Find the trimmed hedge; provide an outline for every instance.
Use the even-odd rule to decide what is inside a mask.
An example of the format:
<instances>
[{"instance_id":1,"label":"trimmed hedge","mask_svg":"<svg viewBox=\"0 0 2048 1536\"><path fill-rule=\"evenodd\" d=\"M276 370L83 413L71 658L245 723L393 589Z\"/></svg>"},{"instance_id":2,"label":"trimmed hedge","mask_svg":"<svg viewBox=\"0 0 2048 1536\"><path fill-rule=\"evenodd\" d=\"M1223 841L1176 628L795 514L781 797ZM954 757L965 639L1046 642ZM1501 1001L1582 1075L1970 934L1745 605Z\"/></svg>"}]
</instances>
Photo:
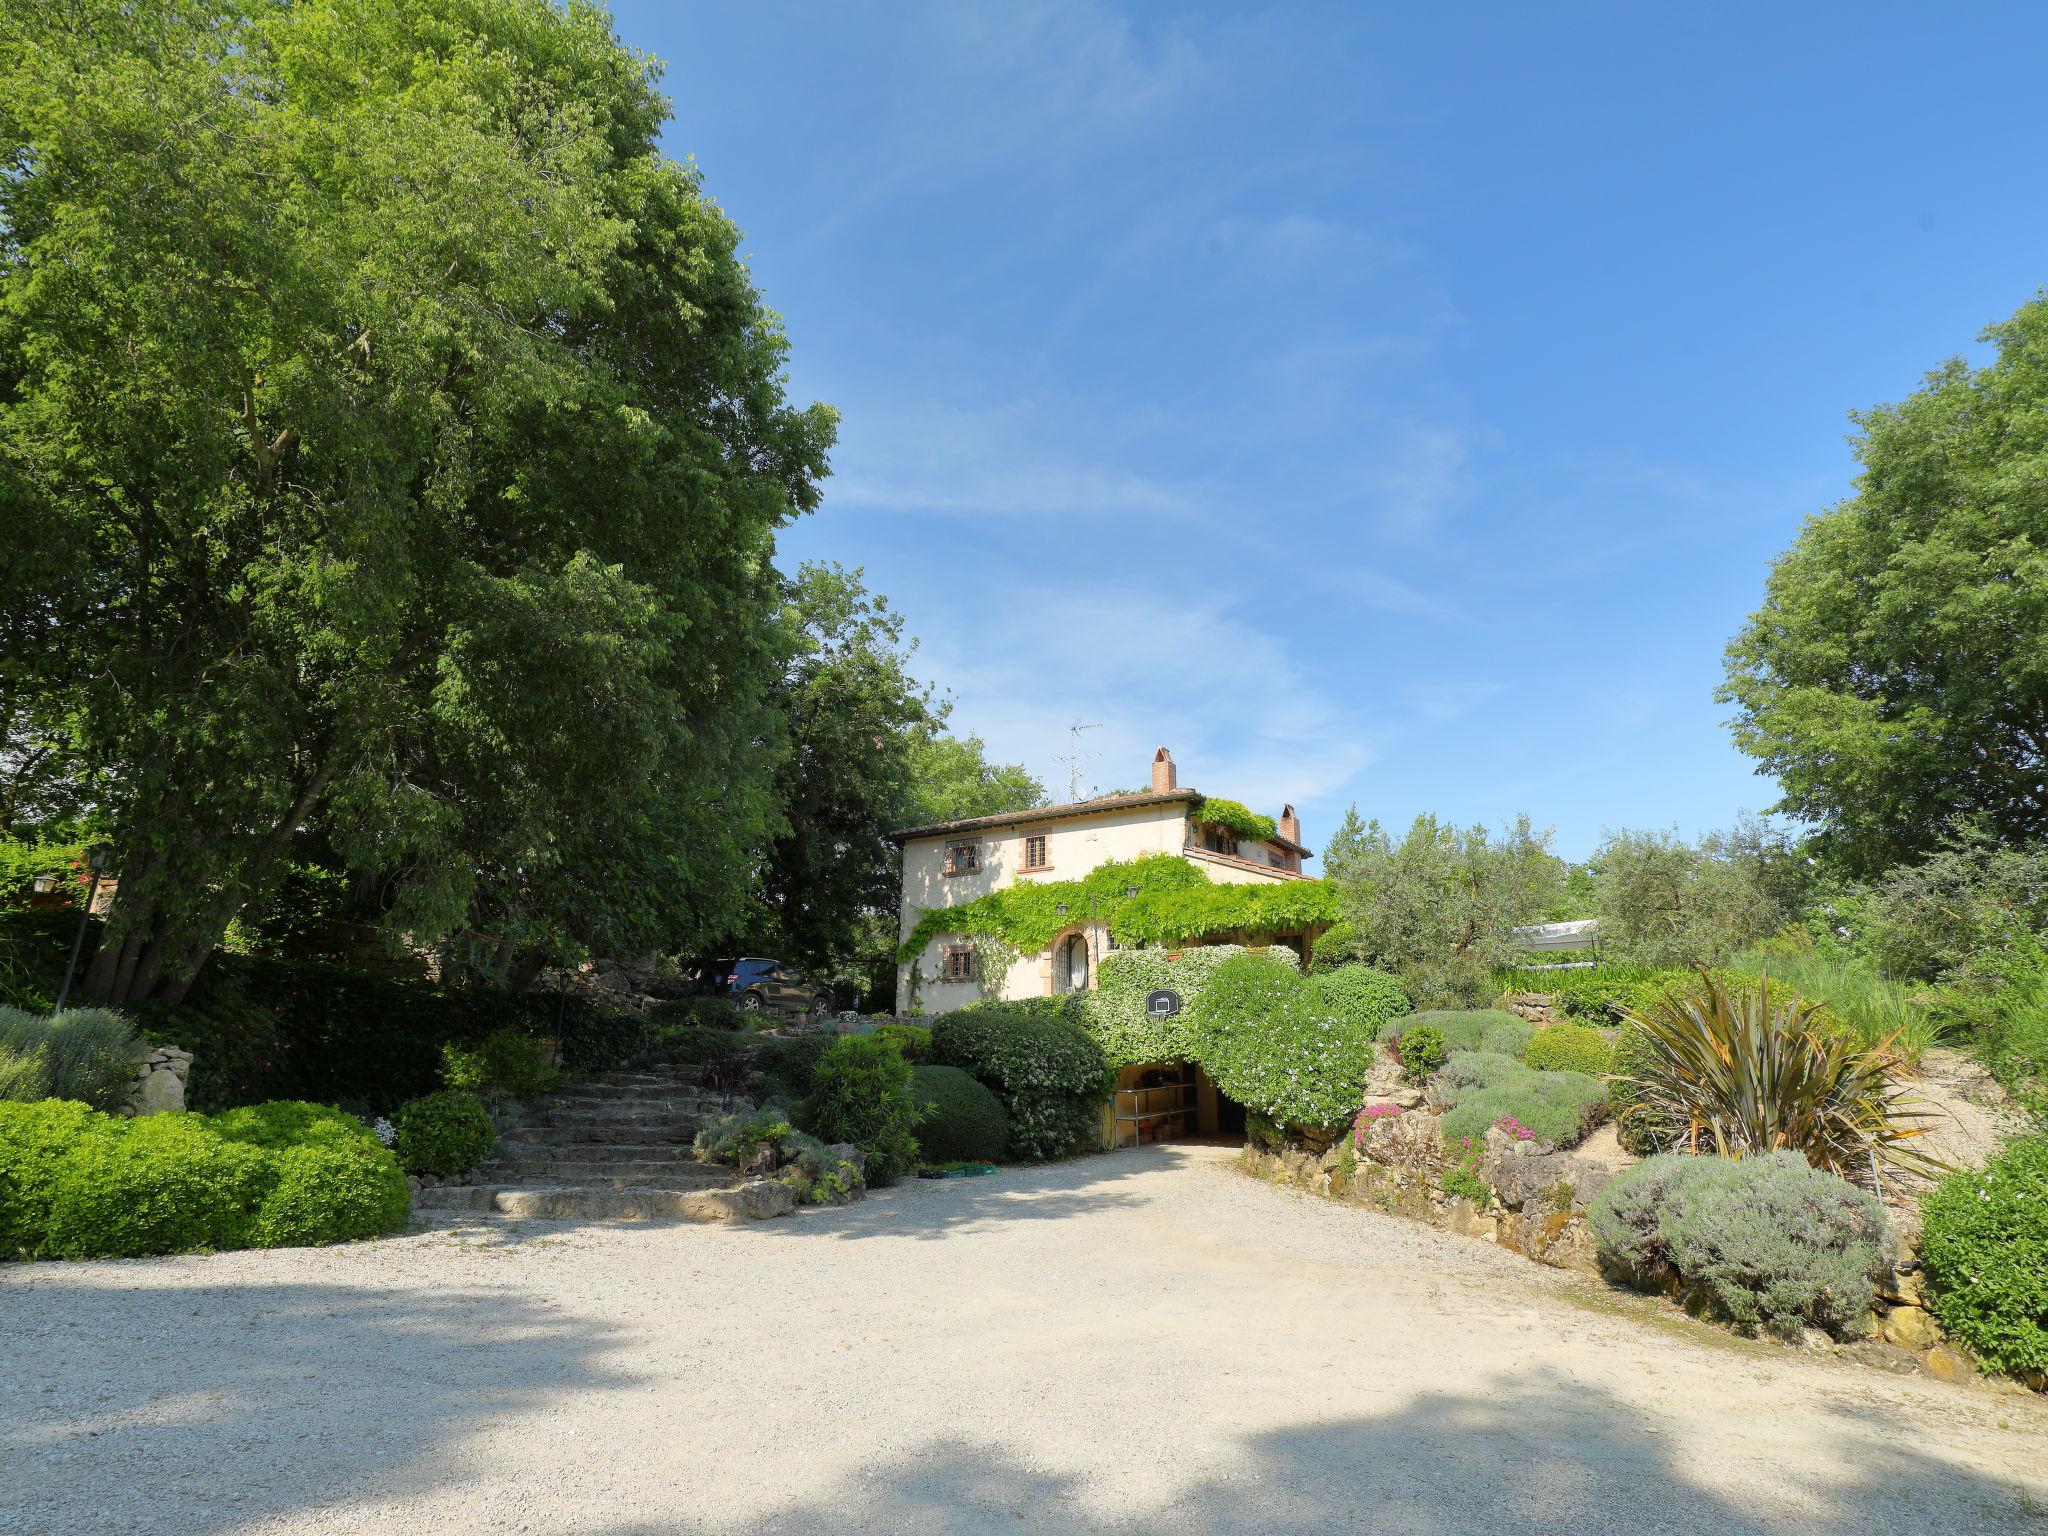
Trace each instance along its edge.
<instances>
[{"instance_id":1,"label":"trimmed hedge","mask_svg":"<svg viewBox=\"0 0 2048 1536\"><path fill-rule=\"evenodd\" d=\"M1589 1210L1589 1222L1603 1266L1638 1284L1658 1285L1675 1277L1694 1300L1748 1332L1761 1326L1793 1339L1809 1324L1846 1338L1865 1332L1876 1280L1888 1272L1894 1251L1878 1199L1832 1174L1811 1167L1801 1153L1783 1151L1737 1160L1674 1154L1655 1157L1621 1173L1602 1191Z\"/></svg>"},{"instance_id":2,"label":"trimmed hedge","mask_svg":"<svg viewBox=\"0 0 2048 1536\"><path fill-rule=\"evenodd\" d=\"M980 1003L938 1017L931 1026L934 1062L963 1069L990 1089L1002 1103L1009 1118L1011 1155L1019 1161L1041 1161L1078 1151L1097 1134L1101 1104L1109 1097L1114 1076L1099 1044L1084 1024L1080 994L1061 997Z\"/></svg>"},{"instance_id":3,"label":"trimmed hedge","mask_svg":"<svg viewBox=\"0 0 2048 1536\"><path fill-rule=\"evenodd\" d=\"M401 1107L394 1117L398 1155L407 1173L452 1176L468 1173L489 1155L497 1136L488 1109L475 1093L461 1089L447 1089L420 1097Z\"/></svg>"},{"instance_id":4,"label":"trimmed hedge","mask_svg":"<svg viewBox=\"0 0 2048 1536\"><path fill-rule=\"evenodd\" d=\"M411 1204L397 1161L360 1124L314 1105L258 1106L224 1127L199 1114L170 1114L123 1120L63 1100L34 1104L0 1104L0 1259L135 1257L178 1252L323 1243L387 1234L403 1227ZM290 1141L295 1126L305 1139Z\"/></svg>"},{"instance_id":5,"label":"trimmed hedge","mask_svg":"<svg viewBox=\"0 0 2048 1536\"><path fill-rule=\"evenodd\" d=\"M277 1182L259 1209L251 1233L252 1243L261 1247L304 1246L370 1238L401 1230L410 1214L410 1192L390 1153L373 1141L318 1140L279 1151Z\"/></svg>"},{"instance_id":6,"label":"trimmed hedge","mask_svg":"<svg viewBox=\"0 0 2048 1536\"><path fill-rule=\"evenodd\" d=\"M95 1137L112 1135L123 1122L73 1101L50 1100L34 1103L0 1102L0 1260L33 1257L41 1252L56 1191L57 1179L67 1157Z\"/></svg>"},{"instance_id":7,"label":"trimmed hedge","mask_svg":"<svg viewBox=\"0 0 2048 1536\"><path fill-rule=\"evenodd\" d=\"M999 1162L1008 1153L1009 1120L1000 1100L984 1085L961 1068L923 1064L912 1069L911 1094L925 1109L915 1128L922 1162L941 1163L954 1161Z\"/></svg>"},{"instance_id":8,"label":"trimmed hedge","mask_svg":"<svg viewBox=\"0 0 2048 1536\"><path fill-rule=\"evenodd\" d=\"M1612 1070L1613 1050L1601 1032L1590 1027L1566 1024L1536 1030L1522 1053L1523 1060L1532 1068L1575 1072L1598 1077Z\"/></svg>"},{"instance_id":9,"label":"trimmed hedge","mask_svg":"<svg viewBox=\"0 0 2048 1536\"><path fill-rule=\"evenodd\" d=\"M1223 1093L1282 1124L1322 1131L1348 1123L1357 1111L1363 1083L1374 1056L1376 1029L1339 1015L1319 988L1297 970L1292 961L1270 953L1238 955L1217 968L1189 1014L1188 1029L1197 1060Z\"/></svg>"},{"instance_id":10,"label":"trimmed hedge","mask_svg":"<svg viewBox=\"0 0 2048 1536\"><path fill-rule=\"evenodd\" d=\"M1923 1202L1925 1217L1920 1258L1932 1284L1931 1309L1946 1329L1989 1366L2010 1373L2048 1371L2048 1132L2012 1139L1980 1170L1964 1170L1947 1177Z\"/></svg>"}]
</instances>

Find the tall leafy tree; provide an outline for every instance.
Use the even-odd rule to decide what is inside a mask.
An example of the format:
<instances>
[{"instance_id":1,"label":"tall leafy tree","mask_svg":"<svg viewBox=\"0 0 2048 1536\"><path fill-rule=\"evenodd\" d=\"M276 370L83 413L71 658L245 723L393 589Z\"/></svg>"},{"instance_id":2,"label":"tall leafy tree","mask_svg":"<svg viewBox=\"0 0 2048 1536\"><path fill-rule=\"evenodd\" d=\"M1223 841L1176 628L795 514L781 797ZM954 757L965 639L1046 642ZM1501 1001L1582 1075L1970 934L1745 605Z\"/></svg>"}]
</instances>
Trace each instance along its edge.
<instances>
[{"instance_id":1,"label":"tall leafy tree","mask_svg":"<svg viewBox=\"0 0 2048 1536\"><path fill-rule=\"evenodd\" d=\"M761 908L768 922L750 925L751 941L815 966L875 951L878 930L890 956L899 887L899 856L885 834L909 824L1023 809L1043 801L1043 787L1019 765L990 764L979 737L954 738L944 728L952 706L912 671L917 642L906 637L903 618L862 585L862 571L815 563L802 566L787 593L788 665L776 695L788 745L777 782L776 801L785 822L762 871Z\"/></svg>"},{"instance_id":2,"label":"tall leafy tree","mask_svg":"<svg viewBox=\"0 0 2048 1536\"><path fill-rule=\"evenodd\" d=\"M1857 414L1860 473L1853 497L1812 519L1769 574L1765 603L1730 644L1722 699L1736 703L1735 738L1784 789L1779 808L1817 826L1819 846L1848 870L1868 874L1931 851L1958 818L2013 843L2048 839L2048 367L2048 298L2039 298L1984 334L1998 354L1982 369L1951 361L1904 402Z\"/></svg>"},{"instance_id":3,"label":"tall leafy tree","mask_svg":"<svg viewBox=\"0 0 2048 1536\"><path fill-rule=\"evenodd\" d=\"M736 258L737 231L654 139L666 114L651 62L619 45L603 12L582 0L79 0L0 9L0 543L10 618L0 637L6 728L60 744L109 820L121 886L88 990L110 1003L181 995L232 916L273 881L294 835L313 820L345 866L382 877L394 926L473 938L480 950L623 950L732 920L774 816L775 687L786 655L773 531L817 502L833 415L784 400L784 338Z\"/></svg>"},{"instance_id":4,"label":"tall leafy tree","mask_svg":"<svg viewBox=\"0 0 2048 1536\"><path fill-rule=\"evenodd\" d=\"M999 814L1042 806L1047 798L1044 784L1020 764L990 763L985 745L977 733L955 738L934 724L912 739L912 797L904 817L905 824L925 824Z\"/></svg>"}]
</instances>

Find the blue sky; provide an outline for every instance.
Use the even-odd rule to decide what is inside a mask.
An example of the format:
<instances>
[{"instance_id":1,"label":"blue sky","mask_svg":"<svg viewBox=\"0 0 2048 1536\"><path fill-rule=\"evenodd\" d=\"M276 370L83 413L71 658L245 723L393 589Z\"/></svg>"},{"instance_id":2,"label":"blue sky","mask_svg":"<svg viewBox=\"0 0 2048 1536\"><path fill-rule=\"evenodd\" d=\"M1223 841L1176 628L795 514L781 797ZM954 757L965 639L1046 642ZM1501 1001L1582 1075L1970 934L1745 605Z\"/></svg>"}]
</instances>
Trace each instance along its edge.
<instances>
[{"instance_id":1,"label":"blue sky","mask_svg":"<svg viewBox=\"0 0 2048 1536\"><path fill-rule=\"evenodd\" d=\"M1347 803L1402 827L1419 811L1494 824L1525 810L1574 858L1621 825L1710 829L1776 798L1727 739L1719 657L1802 518L1849 491L1848 409L1897 398L2048 281L2039 76L2048 12L2024 6L1131 6L1061 3L618 5L623 38L667 61L671 153L695 156L792 338L792 392L836 404L844 421L823 508L784 536L784 557L861 565L923 640L922 661L997 757L1024 760L1064 797L1068 724L1093 721L1084 788L1140 784L1153 746L1172 746L1186 783L1272 811L1292 799L1319 848Z\"/></svg>"}]
</instances>

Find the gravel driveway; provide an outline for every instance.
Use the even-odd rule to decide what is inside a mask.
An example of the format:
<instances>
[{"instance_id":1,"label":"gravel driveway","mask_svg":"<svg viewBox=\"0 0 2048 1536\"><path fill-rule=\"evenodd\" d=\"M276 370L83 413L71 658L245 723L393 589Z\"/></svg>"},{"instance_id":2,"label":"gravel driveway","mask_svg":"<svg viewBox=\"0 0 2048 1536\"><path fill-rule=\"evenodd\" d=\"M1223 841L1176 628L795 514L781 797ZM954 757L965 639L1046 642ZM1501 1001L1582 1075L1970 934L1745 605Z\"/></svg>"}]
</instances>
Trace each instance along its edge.
<instances>
[{"instance_id":1,"label":"gravel driveway","mask_svg":"<svg viewBox=\"0 0 2048 1536\"><path fill-rule=\"evenodd\" d=\"M1481 1245L1251 1181L1212 1149L1150 1148L1043 1169L885 1191L862 1205L738 1227L451 1226L380 1244L188 1259L0 1268L0 1529L11 1533L568 1532L637 1536L680 1531L1290 1533L2001 1532L2048 1528L2048 1403L1983 1387L1952 1387L1741 1341Z\"/></svg>"}]
</instances>

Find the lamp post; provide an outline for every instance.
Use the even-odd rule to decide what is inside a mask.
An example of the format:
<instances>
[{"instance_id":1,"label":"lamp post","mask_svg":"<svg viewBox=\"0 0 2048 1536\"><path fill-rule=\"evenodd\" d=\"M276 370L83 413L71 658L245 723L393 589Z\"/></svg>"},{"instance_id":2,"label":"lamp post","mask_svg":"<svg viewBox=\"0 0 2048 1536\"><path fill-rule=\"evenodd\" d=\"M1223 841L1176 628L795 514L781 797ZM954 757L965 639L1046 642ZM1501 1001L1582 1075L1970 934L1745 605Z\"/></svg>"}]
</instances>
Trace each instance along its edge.
<instances>
[{"instance_id":1,"label":"lamp post","mask_svg":"<svg viewBox=\"0 0 2048 1536\"><path fill-rule=\"evenodd\" d=\"M82 905L81 913L62 984L52 1012L63 1012L75 974L99 881L107 865L107 853L103 847L95 847L87 854L90 876L86 901Z\"/></svg>"}]
</instances>

